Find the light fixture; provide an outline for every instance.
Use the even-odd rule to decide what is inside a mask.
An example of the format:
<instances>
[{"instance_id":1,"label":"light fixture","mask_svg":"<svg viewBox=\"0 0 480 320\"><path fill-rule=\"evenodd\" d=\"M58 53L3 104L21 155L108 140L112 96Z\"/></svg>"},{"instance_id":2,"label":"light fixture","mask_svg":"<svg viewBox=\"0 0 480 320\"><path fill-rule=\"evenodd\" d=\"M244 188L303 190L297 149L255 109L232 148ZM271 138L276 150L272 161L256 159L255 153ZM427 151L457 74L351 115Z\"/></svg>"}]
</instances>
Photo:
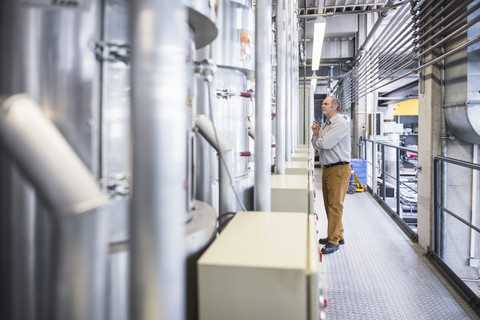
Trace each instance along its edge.
<instances>
[{"instance_id":1,"label":"light fixture","mask_svg":"<svg viewBox=\"0 0 480 320\"><path fill-rule=\"evenodd\" d=\"M317 73L313 72L310 85L311 88L315 93L316 89L316 85L317 81L316 74ZM316 78L313 78L314 77Z\"/></svg>"},{"instance_id":2,"label":"light fixture","mask_svg":"<svg viewBox=\"0 0 480 320\"><path fill-rule=\"evenodd\" d=\"M320 17L314 21L314 36L313 40L312 59L312 70L318 70L319 68L321 55L323 44L326 25L326 21L324 18Z\"/></svg>"}]
</instances>

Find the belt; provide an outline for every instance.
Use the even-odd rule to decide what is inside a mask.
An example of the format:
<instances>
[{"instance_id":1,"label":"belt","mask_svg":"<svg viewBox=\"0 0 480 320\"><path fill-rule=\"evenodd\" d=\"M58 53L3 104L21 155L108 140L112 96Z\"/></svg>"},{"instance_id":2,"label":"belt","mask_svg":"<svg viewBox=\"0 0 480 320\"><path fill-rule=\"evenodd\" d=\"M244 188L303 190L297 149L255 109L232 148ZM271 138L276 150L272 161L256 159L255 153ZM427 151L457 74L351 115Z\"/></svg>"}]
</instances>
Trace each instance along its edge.
<instances>
[{"instance_id":1,"label":"belt","mask_svg":"<svg viewBox=\"0 0 480 320\"><path fill-rule=\"evenodd\" d=\"M349 162L343 161L339 162L333 163L332 164L324 165L325 168L329 168L334 166L343 165L349 164Z\"/></svg>"}]
</instances>

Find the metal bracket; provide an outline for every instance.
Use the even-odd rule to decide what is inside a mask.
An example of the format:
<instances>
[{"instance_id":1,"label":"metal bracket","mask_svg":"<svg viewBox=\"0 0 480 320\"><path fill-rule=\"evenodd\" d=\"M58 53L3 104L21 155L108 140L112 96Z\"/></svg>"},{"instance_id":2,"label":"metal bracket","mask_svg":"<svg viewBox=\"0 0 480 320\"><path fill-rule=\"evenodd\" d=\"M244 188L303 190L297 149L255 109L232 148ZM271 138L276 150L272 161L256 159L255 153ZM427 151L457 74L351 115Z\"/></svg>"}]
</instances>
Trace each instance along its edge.
<instances>
[{"instance_id":1,"label":"metal bracket","mask_svg":"<svg viewBox=\"0 0 480 320\"><path fill-rule=\"evenodd\" d=\"M128 44L124 44L105 42L95 42L95 52L96 58L100 61L117 62L121 62L125 64L125 65L129 65L131 60L131 46Z\"/></svg>"},{"instance_id":2,"label":"metal bracket","mask_svg":"<svg viewBox=\"0 0 480 320\"><path fill-rule=\"evenodd\" d=\"M120 196L125 197L130 195L130 186L129 177L125 174L120 174L105 178L101 178L99 182L109 195L113 197L116 196Z\"/></svg>"},{"instance_id":3,"label":"metal bracket","mask_svg":"<svg viewBox=\"0 0 480 320\"><path fill-rule=\"evenodd\" d=\"M229 99L232 97L237 95L237 93L230 89L217 89L216 93L216 97L218 98Z\"/></svg>"},{"instance_id":4,"label":"metal bracket","mask_svg":"<svg viewBox=\"0 0 480 320\"><path fill-rule=\"evenodd\" d=\"M201 61L195 61L194 64L195 65L194 72L195 74L200 76L204 78L205 81L211 82L215 73L217 69L217 65L213 63L213 60L209 59L205 59Z\"/></svg>"}]
</instances>

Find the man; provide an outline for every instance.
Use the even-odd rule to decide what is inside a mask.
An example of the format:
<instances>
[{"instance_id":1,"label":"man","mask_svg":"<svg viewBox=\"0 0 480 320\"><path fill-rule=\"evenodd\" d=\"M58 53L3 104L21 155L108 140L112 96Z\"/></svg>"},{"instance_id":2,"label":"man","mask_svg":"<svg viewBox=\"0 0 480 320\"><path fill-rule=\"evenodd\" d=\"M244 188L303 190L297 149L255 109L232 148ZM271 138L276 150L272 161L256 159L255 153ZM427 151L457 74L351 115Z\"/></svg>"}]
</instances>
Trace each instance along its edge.
<instances>
[{"instance_id":1,"label":"man","mask_svg":"<svg viewBox=\"0 0 480 320\"><path fill-rule=\"evenodd\" d=\"M323 101L322 108L323 114L329 119L320 127L318 121L313 121L312 128L313 133L312 140L313 147L319 151L319 161L323 168L322 175L322 190L327 218L328 224L327 231L328 229L327 238L320 238L318 243L326 245L322 249L322 254L328 254L334 252L339 249L339 244L344 244L342 219L343 211L343 204L349 183L351 174L350 160L351 162L350 127L348 122L340 115L341 107L339 100L333 97L328 97Z\"/></svg>"}]
</instances>

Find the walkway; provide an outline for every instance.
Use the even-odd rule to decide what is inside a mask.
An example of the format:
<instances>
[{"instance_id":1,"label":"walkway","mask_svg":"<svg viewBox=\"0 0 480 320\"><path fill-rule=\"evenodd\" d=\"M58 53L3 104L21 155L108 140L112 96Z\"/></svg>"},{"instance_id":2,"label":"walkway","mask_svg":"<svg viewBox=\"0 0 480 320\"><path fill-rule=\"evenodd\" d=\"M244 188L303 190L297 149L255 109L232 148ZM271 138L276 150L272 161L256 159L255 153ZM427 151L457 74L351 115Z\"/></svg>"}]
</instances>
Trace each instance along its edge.
<instances>
[{"instance_id":1,"label":"walkway","mask_svg":"<svg viewBox=\"0 0 480 320\"><path fill-rule=\"evenodd\" d=\"M436 319L480 319L476 314L437 271L423 254L424 250L417 244L411 242L368 192L346 194L344 213L345 244L340 246L340 250L328 255L323 255L323 260L320 264L320 281L324 296L329 304L325 310L328 320L372 319L413 320ZM321 169L315 167L315 187L316 191L315 210L319 217L319 237L326 237L326 220L321 192Z\"/></svg>"}]
</instances>

